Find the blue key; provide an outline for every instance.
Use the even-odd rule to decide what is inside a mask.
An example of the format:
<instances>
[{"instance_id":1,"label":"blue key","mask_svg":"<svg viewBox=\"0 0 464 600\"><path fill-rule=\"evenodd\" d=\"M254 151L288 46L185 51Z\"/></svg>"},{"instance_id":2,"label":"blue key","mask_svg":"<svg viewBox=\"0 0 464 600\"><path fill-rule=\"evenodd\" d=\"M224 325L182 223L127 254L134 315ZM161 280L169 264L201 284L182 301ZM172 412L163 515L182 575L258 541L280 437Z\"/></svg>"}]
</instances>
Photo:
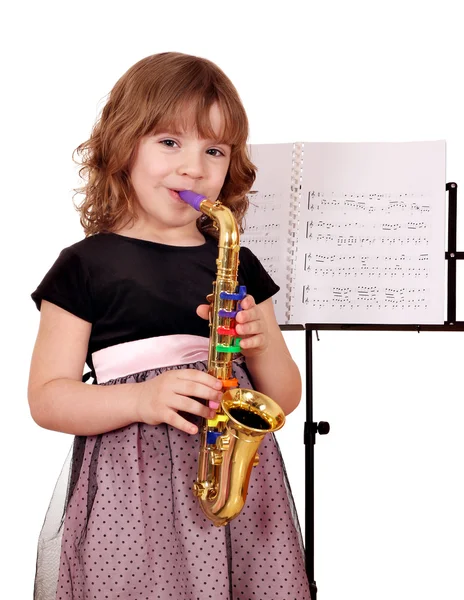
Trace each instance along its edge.
<instances>
[{"instance_id":1,"label":"blue key","mask_svg":"<svg viewBox=\"0 0 464 600\"><path fill-rule=\"evenodd\" d=\"M224 434L219 432L209 431L207 433L207 444L211 444L213 445L215 444L218 437L219 437Z\"/></svg>"},{"instance_id":2,"label":"blue key","mask_svg":"<svg viewBox=\"0 0 464 600\"><path fill-rule=\"evenodd\" d=\"M239 291L234 293L224 292L224 291L220 293L220 298L222 299L239 301L244 299L246 295L246 286L239 286Z\"/></svg>"},{"instance_id":3,"label":"blue key","mask_svg":"<svg viewBox=\"0 0 464 600\"><path fill-rule=\"evenodd\" d=\"M218 315L222 318L235 318L237 314L237 311L229 311L222 309L220 309Z\"/></svg>"}]
</instances>

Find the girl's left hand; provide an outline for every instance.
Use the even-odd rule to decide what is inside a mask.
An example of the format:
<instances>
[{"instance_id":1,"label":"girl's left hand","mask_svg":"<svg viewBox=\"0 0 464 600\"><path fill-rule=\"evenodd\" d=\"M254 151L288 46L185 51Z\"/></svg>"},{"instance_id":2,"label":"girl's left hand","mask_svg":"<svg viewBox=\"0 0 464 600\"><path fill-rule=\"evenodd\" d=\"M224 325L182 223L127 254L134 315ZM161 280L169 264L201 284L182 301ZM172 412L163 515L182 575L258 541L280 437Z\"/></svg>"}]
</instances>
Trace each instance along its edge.
<instances>
[{"instance_id":1,"label":"girl's left hand","mask_svg":"<svg viewBox=\"0 0 464 600\"><path fill-rule=\"evenodd\" d=\"M262 312L251 295L247 295L241 302L241 306L242 310L238 312L236 319L236 328L237 336L241 339L240 343L241 353L246 357L256 356L262 353L267 349L269 341L269 336L267 326ZM203 304L197 307L197 315L207 320L209 316L210 305Z\"/></svg>"}]
</instances>

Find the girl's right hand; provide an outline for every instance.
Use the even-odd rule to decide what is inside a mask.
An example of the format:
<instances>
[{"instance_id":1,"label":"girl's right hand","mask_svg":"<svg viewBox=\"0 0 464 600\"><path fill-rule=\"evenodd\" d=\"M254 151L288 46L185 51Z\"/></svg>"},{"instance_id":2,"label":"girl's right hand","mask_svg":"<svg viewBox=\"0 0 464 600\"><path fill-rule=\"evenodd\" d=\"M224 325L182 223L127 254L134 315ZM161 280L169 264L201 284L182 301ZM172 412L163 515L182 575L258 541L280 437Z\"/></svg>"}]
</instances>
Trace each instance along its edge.
<instances>
[{"instance_id":1,"label":"girl's right hand","mask_svg":"<svg viewBox=\"0 0 464 600\"><path fill-rule=\"evenodd\" d=\"M214 418L215 410L206 406L194 398L203 399L207 401L219 404L222 397L222 385L219 380L205 372L194 369L175 369L163 373L150 380L136 384L136 389L141 390L136 399L136 405L137 421L152 425L166 423L180 430L193 435L199 431L197 427L179 415L178 411L190 413L207 419Z\"/></svg>"}]
</instances>

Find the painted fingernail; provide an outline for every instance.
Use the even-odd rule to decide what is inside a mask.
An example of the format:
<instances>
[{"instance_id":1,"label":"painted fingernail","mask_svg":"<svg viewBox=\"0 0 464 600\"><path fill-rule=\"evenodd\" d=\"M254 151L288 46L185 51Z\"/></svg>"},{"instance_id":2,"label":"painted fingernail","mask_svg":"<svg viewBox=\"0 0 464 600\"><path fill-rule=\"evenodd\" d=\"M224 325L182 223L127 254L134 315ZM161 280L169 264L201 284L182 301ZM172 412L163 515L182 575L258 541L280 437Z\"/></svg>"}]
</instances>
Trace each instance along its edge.
<instances>
[{"instance_id":1,"label":"painted fingernail","mask_svg":"<svg viewBox=\"0 0 464 600\"><path fill-rule=\"evenodd\" d=\"M219 403L218 402L210 401L209 402L209 407L213 409L217 409L219 407Z\"/></svg>"}]
</instances>

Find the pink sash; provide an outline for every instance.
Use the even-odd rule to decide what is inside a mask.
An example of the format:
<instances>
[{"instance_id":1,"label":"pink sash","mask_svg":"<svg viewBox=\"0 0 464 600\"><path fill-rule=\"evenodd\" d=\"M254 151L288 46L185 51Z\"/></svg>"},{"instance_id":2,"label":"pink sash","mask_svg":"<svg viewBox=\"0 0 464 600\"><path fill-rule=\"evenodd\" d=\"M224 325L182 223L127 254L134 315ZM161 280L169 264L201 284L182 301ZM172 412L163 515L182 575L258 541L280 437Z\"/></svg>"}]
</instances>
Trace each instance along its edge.
<instances>
[{"instance_id":1,"label":"pink sash","mask_svg":"<svg viewBox=\"0 0 464 600\"><path fill-rule=\"evenodd\" d=\"M98 383L105 383L110 380L152 369L192 363L199 361L206 361L208 357L209 339L201 336L178 334L133 341L120 344L100 350L92 354L92 359Z\"/></svg>"}]
</instances>

